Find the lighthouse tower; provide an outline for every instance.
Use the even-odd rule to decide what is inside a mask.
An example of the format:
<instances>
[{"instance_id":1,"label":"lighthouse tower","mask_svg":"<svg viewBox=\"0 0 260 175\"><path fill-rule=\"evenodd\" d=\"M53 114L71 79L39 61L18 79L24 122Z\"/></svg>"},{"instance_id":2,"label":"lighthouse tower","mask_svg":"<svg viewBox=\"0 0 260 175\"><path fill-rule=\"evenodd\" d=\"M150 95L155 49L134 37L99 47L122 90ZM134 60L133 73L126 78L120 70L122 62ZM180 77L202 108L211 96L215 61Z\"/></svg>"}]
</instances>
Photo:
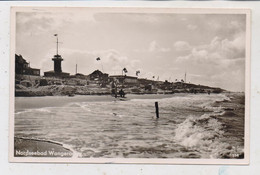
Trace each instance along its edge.
<instances>
[{"instance_id":1,"label":"lighthouse tower","mask_svg":"<svg viewBox=\"0 0 260 175\"><path fill-rule=\"evenodd\" d=\"M61 67L61 63L63 60L61 56L59 55L54 55L54 58L51 59L54 61L54 72L57 73L61 73L62 71Z\"/></svg>"},{"instance_id":2,"label":"lighthouse tower","mask_svg":"<svg viewBox=\"0 0 260 175\"><path fill-rule=\"evenodd\" d=\"M58 34L53 35L56 36L57 39L56 44L56 55L54 55L54 58L53 56L52 61L54 61L54 71L50 71L44 72L44 76L49 77L68 77L69 75L69 73L63 72L62 73L61 62L63 61L63 57L62 59L61 55L58 54L58 48L59 50L58 46L59 42L58 41Z\"/></svg>"},{"instance_id":3,"label":"lighthouse tower","mask_svg":"<svg viewBox=\"0 0 260 175\"><path fill-rule=\"evenodd\" d=\"M51 59L54 61L54 72L57 73L61 73L62 71L61 67L61 63L63 60L61 56L61 55L58 54L58 42L59 44L58 39L58 35L57 34L53 35L57 37L57 43L56 41L57 46L56 55L53 56L55 57Z\"/></svg>"}]
</instances>

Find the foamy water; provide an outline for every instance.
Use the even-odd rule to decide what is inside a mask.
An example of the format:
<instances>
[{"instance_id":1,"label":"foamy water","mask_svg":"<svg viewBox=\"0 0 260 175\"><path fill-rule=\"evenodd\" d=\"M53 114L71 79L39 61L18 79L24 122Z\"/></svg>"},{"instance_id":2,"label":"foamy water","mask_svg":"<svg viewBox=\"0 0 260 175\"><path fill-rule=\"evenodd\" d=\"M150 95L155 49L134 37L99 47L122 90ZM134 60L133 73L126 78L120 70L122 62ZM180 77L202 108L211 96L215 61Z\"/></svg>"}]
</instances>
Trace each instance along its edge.
<instances>
[{"instance_id":1,"label":"foamy water","mask_svg":"<svg viewBox=\"0 0 260 175\"><path fill-rule=\"evenodd\" d=\"M61 106L29 108L17 110L15 116L15 136L19 137L36 138L56 141L68 145L81 157L115 157L138 158L222 158L224 154L228 153L241 154L243 151L243 143L234 137L230 143L225 135L226 130L223 124L224 120L217 117L223 114L223 110L221 106L214 107L213 104L217 101L230 100L225 94L216 94L208 95L204 94L196 95L188 95L174 95L170 98L156 99L135 99L124 101L83 101L84 97L78 100L79 97L63 97L68 101ZM159 101L160 118L156 120L154 102ZM21 98L15 103L26 103L26 98ZM46 99L52 100L54 97L39 97ZM30 98L36 102L39 103L39 99L35 98Z\"/></svg>"}]
</instances>

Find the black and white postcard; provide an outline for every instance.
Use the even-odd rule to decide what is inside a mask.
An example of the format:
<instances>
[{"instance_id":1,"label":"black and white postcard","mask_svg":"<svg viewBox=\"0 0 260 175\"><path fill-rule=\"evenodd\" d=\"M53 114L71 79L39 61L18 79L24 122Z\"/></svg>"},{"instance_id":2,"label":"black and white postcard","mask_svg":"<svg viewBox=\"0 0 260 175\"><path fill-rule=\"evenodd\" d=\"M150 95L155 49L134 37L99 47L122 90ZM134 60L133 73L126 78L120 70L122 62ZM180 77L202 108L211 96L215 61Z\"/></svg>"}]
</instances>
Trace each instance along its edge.
<instances>
[{"instance_id":1,"label":"black and white postcard","mask_svg":"<svg viewBox=\"0 0 260 175\"><path fill-rule=\"evenodd\" d=\"M138 163L171 164L249 164L249 104L250 82L249 78L250 68L250 11L246 9L209 9L145 8L67 7L11 7L11 21L10 92L10 128L9 161L14 162L55 162L78 163Z\"/></svg>"}]
</instances>

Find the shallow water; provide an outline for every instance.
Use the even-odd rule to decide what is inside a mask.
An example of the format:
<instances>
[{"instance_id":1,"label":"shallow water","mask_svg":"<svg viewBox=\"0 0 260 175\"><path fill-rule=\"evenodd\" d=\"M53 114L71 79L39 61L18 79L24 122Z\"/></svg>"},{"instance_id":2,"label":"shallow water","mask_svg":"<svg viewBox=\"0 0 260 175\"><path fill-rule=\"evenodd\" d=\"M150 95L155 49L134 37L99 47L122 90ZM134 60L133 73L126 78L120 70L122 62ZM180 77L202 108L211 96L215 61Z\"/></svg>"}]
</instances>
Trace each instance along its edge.
<instances>
[{"instance_id":1,"label":"shallow water","mask_svg":"<svg viewBox=\"0 0 260 175\"><path fill-rule=\"evenodd\" d=\"M226 113L222 103L227 102L229 106L233 108L238 105L243 106L243 104L232 103L227 95L223 94L204 94L194 95L186 94L184 95L172 95L172 97L159 99L152 95L148 98L144 99L133 99L124 101L98 100L89 99L87 96L61 97L62 104L58 104L57 97L27 97L16 98L16 106L27 106L23 108L16 108L15 115L15 136L20 137L33 138L49 140L60 142L70 146L71 148L79 153L80 157L102 157L151 158L237 158L243 154L243 148L244 140L243 136L244 124L244 110ZM154 102L159 101L160 118L156 120ZM27 107L28 98L30 98L30 103L38 103L32 108ZM54 107L49 107L50 105L43 103L50 103ZM232 125L230 121L234 121L234 127Z\"/></svg>"}]
</instances>

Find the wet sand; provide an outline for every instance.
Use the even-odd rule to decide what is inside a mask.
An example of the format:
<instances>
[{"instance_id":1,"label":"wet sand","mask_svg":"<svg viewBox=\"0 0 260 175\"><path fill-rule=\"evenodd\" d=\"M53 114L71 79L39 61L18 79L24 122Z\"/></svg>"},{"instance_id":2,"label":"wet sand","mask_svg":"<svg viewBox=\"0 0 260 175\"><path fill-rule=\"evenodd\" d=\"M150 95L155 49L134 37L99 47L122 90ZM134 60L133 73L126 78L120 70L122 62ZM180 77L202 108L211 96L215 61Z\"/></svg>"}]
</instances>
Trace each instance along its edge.
<instances>
[{"instance_id":1,"label":"wet sand","mask_svg":"<svg viewBox=\"0 0 260 175\"><path fill-rule=\"evenodd\" d=\"M14 155L17 157L72 157L73 153L72 151L62 146L64 145L57 143L56 143L49 141L39 140L35 139L31 139L19 138L15 137L14 140L14 146L15 144L14 151Z\"/></svg>"},{"instance_id":2,"label":"wet sand","mask_svg":"<svg viewBox=\"0 0 260 175\"><path fill-rule=\"evenodd\" d=\"M124 101L134 99L156 99L169 98L175 96L183 96L186 94L157 94L137 95L129 94L124 98L116 98L110 95L77 95L72 97L64 96L50 96L46 99L45 96L41 97L15 97L15 110L18 111L26 109L40 108L47 107L61 107L71 102L100 102L119 101L117 100Z\"/></svg>"}]
</instances>

